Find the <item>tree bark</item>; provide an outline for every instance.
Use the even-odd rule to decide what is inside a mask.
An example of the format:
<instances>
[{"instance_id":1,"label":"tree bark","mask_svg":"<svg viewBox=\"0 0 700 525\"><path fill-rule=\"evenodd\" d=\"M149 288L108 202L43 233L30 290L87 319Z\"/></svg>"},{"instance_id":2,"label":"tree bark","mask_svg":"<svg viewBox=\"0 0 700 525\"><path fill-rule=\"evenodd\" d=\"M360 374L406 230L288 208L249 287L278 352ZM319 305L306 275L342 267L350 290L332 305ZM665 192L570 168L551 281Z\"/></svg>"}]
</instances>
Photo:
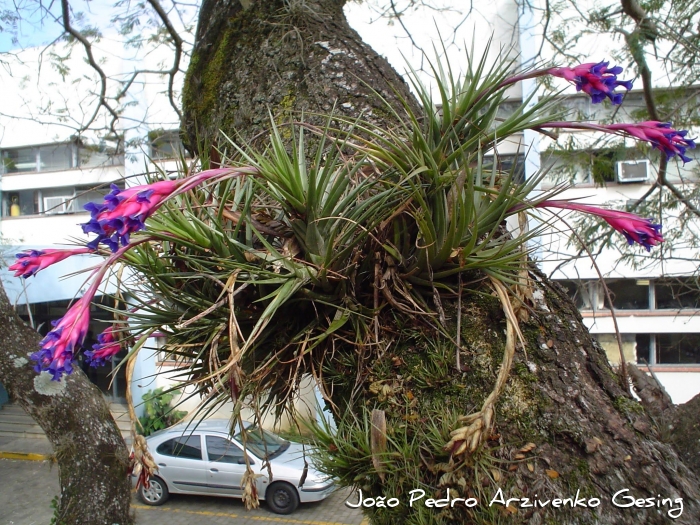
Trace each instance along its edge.
<instances>
[{"instance_id":1,"label":"tree bark","mask_svg":"<svg viewBox=\"0 0 700 525\"><path fill-rule=\"evenodd\" d=\"M58 465L61 490L56 515L58 525L127 525L133 523L129 510L130 500L130 481L127 475L128 453L123 439L99 389L77 368L60 382L51 381L47 372L39 376L33 369L34 363L29 357L37 348L41 337L16 315L2 287L0 287L0 310L3 320L0 324L0 379L10 394L43 429L53 448L55 459Z\"/></svg>"},{"instance_id":2,"label":"tree bark","mask_svg":"<svg viewBox=\"0 0 700 525\"><path fill-rule=\"evenodd\" d=\"M683 498L683 511L676 523L696 524L700 518L698 478L684 463L640 403L630 396L585 327L577 310L561 288L532 269L533 293L539 299L531 307L530 319L521 326L528 344L517 354L505 389L496 406L496 426L484 445L473 454L454 456L444 449L452 431L460 427L459 417L478 410L493 388L504 352L506 323L501 304L477 274L465 291L461 311L446 299L447 327L454 339L446 338L421 322L384 308L381 320L382 333L393 341L388 352L377 346L335 355L323 377L336 407L335 416L343 430L328 453L339 459L334 472L369 497L399 498L400 504L394 508L365 507L372 524L542 523L627 525L669 523L668 511L676 498ZM184 128L190 140L213 137L217 129L248 140L263 137L269 124L267 109L279 116L289 112L329 112L335 104L343 115L357 118L362 112L389 126L394 122L365 82L398 108L398 95L410 98L404 82L348 28L341 11L342 1L287 2L301 9L293 16L280 2L204 1L184 98ZM503 497L544 501L579 497L601 500L595 508L521 506L521 499L489 505L501 488ZM447 496L478 499L476 507L427 508L425 500ZM626 508L614 505L612 497L624 489L616 501L625 504L624 496L653 499L653 508ZM461 326L461 370L455 366L456 326ZM416 488L426 491L422 502L409 508L409 493Z\"/></svg>"},{"instance_id":3,"label":"tree bark","mask_svg":"<svg viewBox=\"0 0 700 525\"><path fill-rule=\"evenodd\" d=\"M700 394L683 404L674 406L664 388L653 378L631 365L631 377L637 393L648 414L654 421L665 441L672 443L687 467L700 477L700 454L697 447L700 442Z\"/></svg>"},{"instance_id":4,"label":"tree bark","mask_svg":"<svg viewBox=\"0 0 700 525\"><path fill-rule=\"evenodd\" d=\"M460 424L456 418L478 410L493 387L505 344L505 319L500 303L487 288L468 287L461 312L461 372L454 367L455 343L419 323L399 327L387 313L381 323L389 335L403 332L384 355L364 355L363 380L358 390L351 378L351 355L337 355L333 372L326 372L324 379L333 385L338 398L350 388L358 391L348 408L359 415L369 408L385 411L388 455L396 465L384 463L381 476L369 457L342 457L348 468L335 471L339 475L360 471L369 473L356 480L365 497L396 497L403 503L394 509L365 508L374 525L397 523L456 524L460 523L577 524L660 524L673 522L666 512L677 503L659 508L620 508L613 503L614 495L624 489L614 501L627 504L625 497L652 498L654 505L666 498L683 498L683 511L676 523L697 523L700 518L698 479L671 444L661 438L669 434L652 420L643 407L621 387L618 375L612 370L604 352L588 333L576 308L561 287L534 272L534 295L542 298L533 305L529 321L521 324L527 347L516 354L509 380L496 406L495 427L485 444L472 455L453 457L439 446ZM427 498L446 499L450 493L452 497L473 498L479 503L470 510L459 504L452 508L427 508L421 505ZM338 437L338 449L342 440L352 440L358 450L365 450L360 435L372 433L367 421L359 417L354 430ZM577 498L577 494L587 502L596 497L601 503L594 508L551 507L554 498ZM447 323L455 334L457 312L454 304L446 304ZM411 490L424 489L426 498L408 509ZM528 507L534 500L551 503L543 508ZM347 416L337 414L347 424Z\"/></svg>"},{"instance_id":5,"label":"tree bark","mask_svg":"<svg viewBox=\"0 0 700 525\"><path fill-rule=\"evenodd\" d=\"M400 96L415 104L405 81L350 28L342 11L345 0L270 0L266 1L204 0L200 12L195 44L183 91L183 133L194 151L198 146L216 144L219 130L234 140L247 142L266 139L270 128L270 116L280 127L293 120L324 126L327 121L316 113L333 113L353 120L360 117L376 123L395 122L382 98L398 109Z\"/></svg>"}]
</instances>

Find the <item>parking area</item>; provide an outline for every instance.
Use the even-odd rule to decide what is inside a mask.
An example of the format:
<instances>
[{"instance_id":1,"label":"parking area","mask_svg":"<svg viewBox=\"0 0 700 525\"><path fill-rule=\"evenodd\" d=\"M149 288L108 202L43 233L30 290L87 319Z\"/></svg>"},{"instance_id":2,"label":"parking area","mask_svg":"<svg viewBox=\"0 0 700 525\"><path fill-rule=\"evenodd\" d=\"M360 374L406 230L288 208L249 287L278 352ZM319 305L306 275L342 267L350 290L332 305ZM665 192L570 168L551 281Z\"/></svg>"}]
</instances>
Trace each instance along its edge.
<instances>
[{"instance_id":1,"label":"parking area","mask_svg":"<svg viewBox=\"0 0 700 525\"><path fill-rule=\"evenodd\" d=\"M217 525L221 524L250 525L281 524L308 525L358 525L365 523L359 510L347 507L344 503L349 496L348 491L338 491L322 502L302 505L291 515L283 516L267 511L264 501L257 510L246 511L241 501L234 499L197 496L184 496L172 495L165 505L158 507L146 506L134 497L133 504L137 525ZM59 493L58 472L49 462L6 459L0 459L0 525L48 525L53 515L51 501Z\"/></svg>"}]
</instances>

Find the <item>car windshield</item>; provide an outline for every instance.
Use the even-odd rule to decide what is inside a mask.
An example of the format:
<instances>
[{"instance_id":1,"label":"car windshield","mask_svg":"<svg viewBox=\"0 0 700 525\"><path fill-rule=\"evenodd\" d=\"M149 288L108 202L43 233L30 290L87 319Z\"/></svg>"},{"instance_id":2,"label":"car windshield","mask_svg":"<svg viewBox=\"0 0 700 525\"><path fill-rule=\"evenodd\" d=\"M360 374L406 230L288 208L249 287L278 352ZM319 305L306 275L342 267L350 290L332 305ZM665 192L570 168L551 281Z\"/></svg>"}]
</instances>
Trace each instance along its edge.
<instances>
[{"instance_id":1,"label":"car windshield","mask_svg":"<svg viewBox=\"0 0 700 525\"><path fill-rule=\"evenodd\" d=\"M286 451L290 443L282 438L276 435L255 426L251 426L245 429L245 445L247 449L261 459L267 458L272 459ZM235 438L240 444L244 443L242 433L238 433Z\"/></svg>"}]
</instances>

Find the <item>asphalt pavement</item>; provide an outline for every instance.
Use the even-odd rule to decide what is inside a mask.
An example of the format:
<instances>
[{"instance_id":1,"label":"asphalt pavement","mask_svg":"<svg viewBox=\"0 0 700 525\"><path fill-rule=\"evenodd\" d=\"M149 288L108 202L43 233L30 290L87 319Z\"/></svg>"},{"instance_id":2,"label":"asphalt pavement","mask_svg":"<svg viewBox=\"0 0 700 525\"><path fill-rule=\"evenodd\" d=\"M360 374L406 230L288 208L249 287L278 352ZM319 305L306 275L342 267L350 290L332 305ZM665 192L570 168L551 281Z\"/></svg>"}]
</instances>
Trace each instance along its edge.
<instances>
[{"instance_id":1,"label":"asphalt pavement","mask_svg":"<svg viewBox=\"0 0 700 525\"><path fill-rule=\"evenodd\" d=\"M267 524L314 525L359 525L366 522L358 510L347 507L344 502L351 497L348 490L339 490L321 502L301 505L293 514L286 516L275 514L268 510L263 501L258 509L247 511L239 499L173 495L163 506L155 507L146 506L133 495L132 504L136 525L189 525L193 523L200 525L263 525ZM49 525L53 516L52 500L59 492L58 469L52 462L44 459L51 451L46 448L23 440L11 441L0 438L0 525ZM25 459L6 459L16 457Z\"/></svg>"}]
</instances>

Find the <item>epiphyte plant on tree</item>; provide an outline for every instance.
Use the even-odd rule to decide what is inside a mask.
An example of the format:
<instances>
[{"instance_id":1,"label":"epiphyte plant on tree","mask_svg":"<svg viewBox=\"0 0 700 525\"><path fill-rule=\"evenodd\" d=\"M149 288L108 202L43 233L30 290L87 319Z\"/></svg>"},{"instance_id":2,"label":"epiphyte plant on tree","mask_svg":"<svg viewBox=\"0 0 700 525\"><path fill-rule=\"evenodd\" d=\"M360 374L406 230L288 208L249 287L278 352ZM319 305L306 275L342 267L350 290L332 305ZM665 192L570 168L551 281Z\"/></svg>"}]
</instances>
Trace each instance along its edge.
<instances>
[{"instance_id":1,"label":"epiphyte plant on tree","mask_svg":"<svg viewBox=\"0 0 700 525\"><path fill-rule=\"evenodd\" d=\"M579 129L596 125L561 121L551 111L551 99L544 98L529 106L529 99L505 118L497 114L508 87L524 78L555 74L571 81L595 101L621 102L617 88L631 89L631 83L616 79L622 70L603 61L574 67L533 70L514 75L512 61L489 66L484 59L470 64L464 77L455 77L449 66L435 65L441 111L414 73L411 78L425 112L417 114L406 101L402 113L386 104L400 125L382 130L361 119L351 121L330 115L324 129L300 123L282 131L272 120L268 147L261 152L229 142L220 147L226 168L208 169L207 159L199 159L202 171L125 190L114 189L103 203L86 206L93 215L83 230L97 235L88 248L108 258L95 273L89 293L75 303L45 339L36 355L37 371L48 371L56 381L70 371L85 335L83 326L94 290L110 266L120 263L129 269L123 285L132 289L136 307L129 313L138 347L156 330L167 334L165 350L184 364L182 386L191 386L208 404L233 400L237 411L249 403L259 419L265 411L289 412L303 375L313 376L337 421L342 422L368 409L358 404L357 390L377 388L378 400L390 395L391 386L372 383L362 367L410 334L427 333L456 347L456 362L461 371L459 320L456 333L449 331L446 311L461 303L464 288L476 282L495 293L506 321L505 349L493 392L472 412L449 422L451 432L434 455L446 454L451 463L476 452L490 435L497 412L496 403L506 385L518 342L527 350L519 325L533 300L528 278L528 243L541 229L509 233L504 221L537 208L566 208L600 216L629 240L649 248L663 241L660 225L634 215L554 199L563 187L533 194L544 174L521 182L515 169L505 172L484 157L502 142L527 129ZM372 426L384 434L383 446L372 446L371 459L358 466L331 454L326 468L347 485L370 484L365 480L390 476L386 454L386 409L372 410ZM664 123L595 126L596 130L644 139L666 153L683 157L694 142ZM24 253L13 269L25 277L47 266L43 252ZM315 152L305 146L308 133L318 135ZM113 333L103 341L114 349Z\"/></svg>"}]
</instances>

